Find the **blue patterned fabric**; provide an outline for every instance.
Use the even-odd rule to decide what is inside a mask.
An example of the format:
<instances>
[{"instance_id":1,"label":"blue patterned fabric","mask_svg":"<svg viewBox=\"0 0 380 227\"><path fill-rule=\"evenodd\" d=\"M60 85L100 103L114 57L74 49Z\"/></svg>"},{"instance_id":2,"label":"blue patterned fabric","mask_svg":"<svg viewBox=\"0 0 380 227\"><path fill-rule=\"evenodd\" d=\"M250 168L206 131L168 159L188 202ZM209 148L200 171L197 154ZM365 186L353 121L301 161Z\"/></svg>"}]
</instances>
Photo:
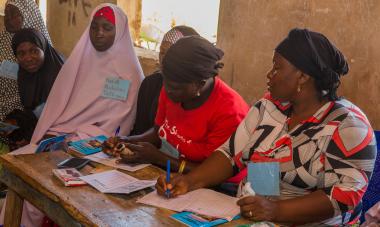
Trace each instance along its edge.
<instances>
[{"instance_id":1,"label":"blue patterned fabric","mask_svg":"<svg viewBox=\"0 0 380 227\"><path fill-rule=\"evenodd\" d=\"M363 223L364 219L364 215L367 210L373 206L379 201L380 201L380 131L375 131L375 133L377 144L377 151L378 149L376 161L374 166L374 170L367 190L363 197L363 206L361 220Z\"/></svg>"}]
</instances>

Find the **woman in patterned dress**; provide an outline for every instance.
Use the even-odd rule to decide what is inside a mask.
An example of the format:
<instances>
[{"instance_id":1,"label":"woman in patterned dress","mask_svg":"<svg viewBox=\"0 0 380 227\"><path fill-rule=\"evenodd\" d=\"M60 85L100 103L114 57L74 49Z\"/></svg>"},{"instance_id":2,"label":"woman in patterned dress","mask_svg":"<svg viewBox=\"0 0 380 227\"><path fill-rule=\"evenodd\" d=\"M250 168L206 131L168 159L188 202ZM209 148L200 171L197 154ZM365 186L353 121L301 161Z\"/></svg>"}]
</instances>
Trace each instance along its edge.
<instances>
[{"instance_id":1,"label":"woman in patterned dress","mask_svg":"<svg viewBox=\"0 0 380 227\"><path fill-rule=\"evenodd\" d=\"M5 60L13 62L17 62L16 58L13 52L11 43L13 35L22 28L33 28L41 32L51 45L51 40L37 5L34 0L7 0L5 7L5 15L4 20L5 30L0 32L0 63ZM23 109L20 99L18 91L17 81L0 75L0 121L3 121L5 117L15 109ZM6 138L0 136L0 154L8 151Z\"/></svg>"},{"instance_id":2,"label":"woman in patterned dress","mask_svg":"<svg viewBox=\"0 0 380 227\"><path fill-rule=\"evenodd\" d=\"M273 67L267 74L269 93L256 103L231 137L197 168L186 175L172 177L170 184L165 184L165 176L160 177L156 186L160 194L164 195L166 189L170 189L173 197L201 187L208 187L219 184L236 172L245 168L249 162L278 162L280 169L280 196L246 196L238 201L242 216L255 221L269 221L291 225L307 224L307 226L347 225L357 221L361 211L361 199L367 188L376 155L376 142L372 128L364 113L356 106L344 98L338 98L336 91L340 83L340 77L348 73L348 65L342 53L322 34L304 29L292 29L289 34L276 48L273 59Z\"/></svg>"}]
</instances>

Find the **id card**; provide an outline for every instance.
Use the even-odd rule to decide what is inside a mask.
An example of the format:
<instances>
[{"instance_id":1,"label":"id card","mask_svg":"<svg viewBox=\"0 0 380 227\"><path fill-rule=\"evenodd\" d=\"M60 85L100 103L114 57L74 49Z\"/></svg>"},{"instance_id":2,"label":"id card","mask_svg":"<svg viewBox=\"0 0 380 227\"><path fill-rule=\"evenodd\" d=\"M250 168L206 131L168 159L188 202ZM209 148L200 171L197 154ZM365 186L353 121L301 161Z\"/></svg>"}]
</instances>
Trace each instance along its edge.
<instances>
[{"instance_id":1,"label":"id card","mask_svg":"<svg viewBox=\"0 0 380 227\"><path fill-rule=\"evenodd\" d=\"M161 139L162 143L161 144L160 152L161 151L166 154L174 158L179 159L180 155L179 151L175 148L165 139Z\"/></svg>"},{"instance_id":2,"label":"id card","mask_svg":"<svg viewBox=\"0 0 380 227\"><path fill-rule=\"evenodd\" d=\"M280 177L280 167L278 162L267 162L257 163L250 162L248 165L248 182L250 182L251 186L255 192L260 195L271 196L280 196L280 183L279 185Z\"/></svg>"},{"instance_id":3,"label":"id card","mask_svg":"<svg viewBox=\"0 0 380 227\"><path fill-rule=\"evenodd\" d=\"M102 97L124 101L127 99L129 89L130 85L130 81L129 80L125 80L115 77L110 77L106 79L102 94Z\"/></svg>"},{"instance_id":4,"label":"id card","mask_svg":"<svg viewBox=\"0 0 380 227\"><path fill-rule=\"evenodd\" d=\"M11 79L17 80L18 70L19 70L19 66L17 63L7 60L3 60L1 64L0 71L0 75Z\"/></svg>"}]
</instances>

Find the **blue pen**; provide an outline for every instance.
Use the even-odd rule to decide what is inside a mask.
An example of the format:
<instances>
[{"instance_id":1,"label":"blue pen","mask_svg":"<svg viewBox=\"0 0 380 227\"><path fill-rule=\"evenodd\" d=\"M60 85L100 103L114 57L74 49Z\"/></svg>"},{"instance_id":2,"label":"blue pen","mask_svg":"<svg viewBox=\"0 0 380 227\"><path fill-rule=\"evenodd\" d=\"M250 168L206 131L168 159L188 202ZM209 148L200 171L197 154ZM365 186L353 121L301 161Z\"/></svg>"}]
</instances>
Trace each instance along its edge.
<instances>
[{"instance_id":1,"label":"blue pen","mask_svg":"<svg viewBox=\"0 0 380 227\"><path fill-rule=\"evenodd\" d=\"M120 130L120 126L119 125L115 132L115 136L116 138L119 134Z\"/></svg>"},{"instance_id":2,"label":"blue pen","mask_svg":"<svg viewBox=\"0 0 380 227\"><path fill-rule=\"evenodd\" d=\"M169 184L170 182L170 160L167 160L167 164L166 177L166 184ZM171 197L170 196L170 191L168 188L165 193L167 198Z\"/></svg>"}]
</instances>

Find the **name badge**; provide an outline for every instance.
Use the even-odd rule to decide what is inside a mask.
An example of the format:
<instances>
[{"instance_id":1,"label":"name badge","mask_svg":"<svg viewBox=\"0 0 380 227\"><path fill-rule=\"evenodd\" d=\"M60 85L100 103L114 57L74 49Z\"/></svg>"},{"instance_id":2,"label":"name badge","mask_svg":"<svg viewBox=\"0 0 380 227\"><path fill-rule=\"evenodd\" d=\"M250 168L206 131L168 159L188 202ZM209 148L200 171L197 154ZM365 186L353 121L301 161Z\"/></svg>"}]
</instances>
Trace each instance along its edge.
<instances>
[{"instance_id":1,"label":"name badge","mask_svg":"<svg viewBox=\"0 0 380 227\"><path fill-rule=\"evenodd\" d=\"M130 85L130 81L129 80L125 80L118 78L114 77L110 77L106 79L102 94L102 97L107 98L125 101L127 98Z\"/></svg>"},{"instance_id":2,"label":"name badge","mask_svg":"<svg viewBox=\"0 0 380 227\"><path fill-rule=\"evenodd\" d=\"M248 182L250 182L251 186L255 192L260 195L271 196L280 196L280 183L279 185L280 177L280 167L278 162L272 162L254 163L250 162L248 165Z\"/></svg>"},{"instance_id":3,"label":"name badge","mask_svg":"<svg viewBox=\"0 0 380 227\"><path fill-rule=\"evenodd\" d=\"M160 151L174 158L175 158L179 159L180 155L179 151L175 148L165 139L161 139L162 142L161 145Z\"/></svg>"},{"instance_id":4,"label":"name badge","mask_svg":"<svg viewBox=\"0 0 380 227\"><path fill-rule=\"evenodd\" d=\"M17 63L9 61L10 60L3 60L1 64L0 70L0 74L1 76L16 80L17 78L19 67L19 65Z\"/></svg>"}]
</instances>

